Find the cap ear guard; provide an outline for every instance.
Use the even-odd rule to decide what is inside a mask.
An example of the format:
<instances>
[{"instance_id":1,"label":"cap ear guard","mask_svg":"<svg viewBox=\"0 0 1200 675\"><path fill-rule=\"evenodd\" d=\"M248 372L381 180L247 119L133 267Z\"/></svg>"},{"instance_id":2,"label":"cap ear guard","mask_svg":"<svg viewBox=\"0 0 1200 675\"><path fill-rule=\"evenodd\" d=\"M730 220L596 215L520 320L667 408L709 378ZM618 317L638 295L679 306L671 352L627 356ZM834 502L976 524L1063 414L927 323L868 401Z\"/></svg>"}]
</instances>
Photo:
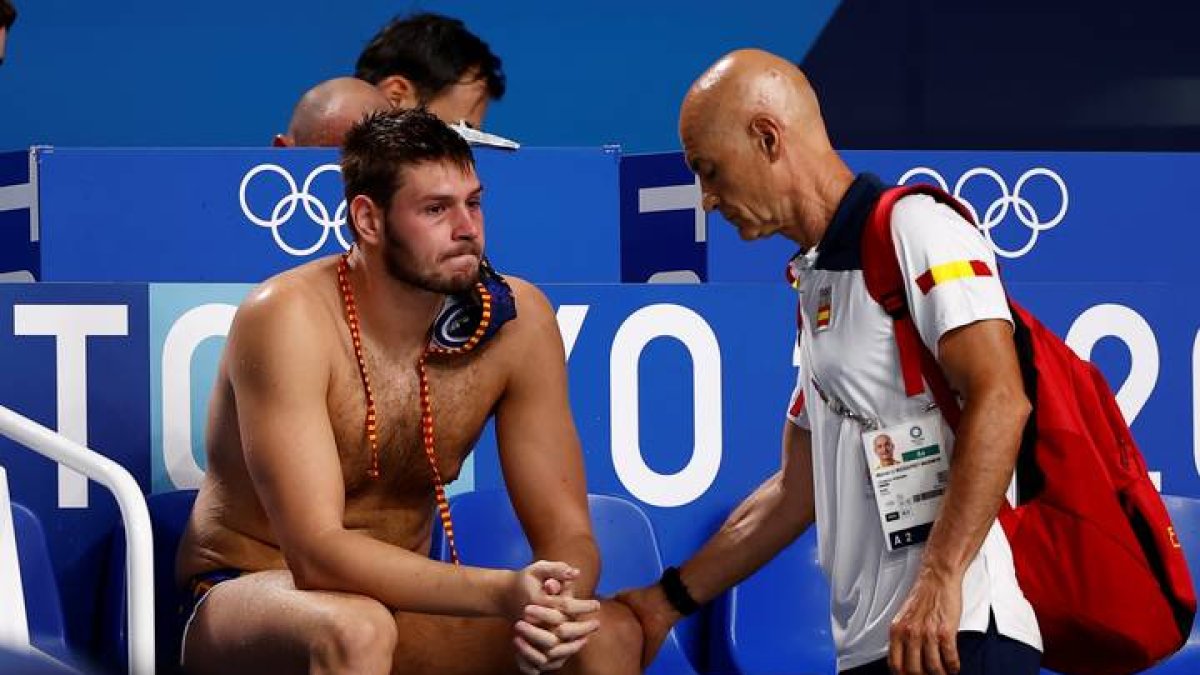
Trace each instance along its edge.
<instances>
[{"instance_id":1,"label":"cap ear guard","mask_svg":"<svg viewBox=\"0 0 1200 675\"><path fill-rule=\"evenodd\" d=\"M485 256L480 263L479 280L473 289L461 294L447 297L432 325L428 349L430 353L449 354L465 353L492 338L504 324L516 317L517 312L512 292L504 277L495 271Z\"/></svg>"}]
</instances>

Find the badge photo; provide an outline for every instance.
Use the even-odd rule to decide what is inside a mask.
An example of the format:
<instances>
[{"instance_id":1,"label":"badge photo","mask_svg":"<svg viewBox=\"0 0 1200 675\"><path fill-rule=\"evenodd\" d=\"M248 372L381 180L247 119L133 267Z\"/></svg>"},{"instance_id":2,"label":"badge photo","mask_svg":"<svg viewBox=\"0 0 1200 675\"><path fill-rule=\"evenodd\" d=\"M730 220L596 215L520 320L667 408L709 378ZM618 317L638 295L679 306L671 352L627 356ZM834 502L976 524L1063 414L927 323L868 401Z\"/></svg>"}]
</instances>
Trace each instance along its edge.
<instances>
[{"instance_id":1,"label":"badge photo","mask_svg":"<svg viewBox=\"0 0 1200 675\"><path fill-rule=\"evenodd\" d=\"M865 430L862 435L863 448L887 549L891 551L925 542L937 515L948 479L948 460L942 449L940 422L935 411L916 418L880 429Z\"/></svg>"}]
</instances>

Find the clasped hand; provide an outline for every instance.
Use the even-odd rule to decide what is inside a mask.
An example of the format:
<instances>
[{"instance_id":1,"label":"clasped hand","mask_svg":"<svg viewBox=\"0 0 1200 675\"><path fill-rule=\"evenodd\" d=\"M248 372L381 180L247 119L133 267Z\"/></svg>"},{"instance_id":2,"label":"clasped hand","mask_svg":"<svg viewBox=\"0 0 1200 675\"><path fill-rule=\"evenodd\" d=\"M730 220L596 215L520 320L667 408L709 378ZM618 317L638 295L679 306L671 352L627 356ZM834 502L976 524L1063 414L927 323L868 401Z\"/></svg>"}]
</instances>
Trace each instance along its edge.
<instances>
[{"instance_id":1,"label":"clasped hand","mask_svg":"<svg viewBox=\"0 0 1200 675\"><path fill-rule=\"evenodd\" d=\"M580 599L575 597L573 583L580 571L565 563L538 561L516 573L509 599L510 616L515 619L513 640L519 668L526 675L557 670L586 645L589 636L599 628L598 614L601 604L595 599Z\"/></svg>"}]
</instances>

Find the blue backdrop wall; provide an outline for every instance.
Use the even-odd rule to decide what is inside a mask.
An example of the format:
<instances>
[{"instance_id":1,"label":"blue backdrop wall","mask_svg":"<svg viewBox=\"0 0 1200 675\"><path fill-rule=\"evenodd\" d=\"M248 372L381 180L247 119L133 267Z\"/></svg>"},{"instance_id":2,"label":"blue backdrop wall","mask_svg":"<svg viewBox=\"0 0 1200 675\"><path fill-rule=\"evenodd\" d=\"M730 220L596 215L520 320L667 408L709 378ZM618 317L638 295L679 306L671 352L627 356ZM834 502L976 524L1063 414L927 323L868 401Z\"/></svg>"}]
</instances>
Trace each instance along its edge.
<instances>
[{"instance_id":1,"label":"blue backdrop wall","mask_svg":"<svg viewBox=\"0 0 1200 675\"><path fill-rule=\"evenodd\" d=\"M503 58L510 91L488 116L488 127L536 146L621 144L634 150L665 150L677 147L675 120L678 103L692 80L720 53L752 44L800 61L838 5L840 0L766 0L749 13L733 2L672 0L650 3L622 0L599 3L560 3L540 0L488 3L472 0L383 1L265 0L250 3L224 0L196 4L133 0L117 3L81 0L15 0L21 15L9 39L7 59L0 72L0 149L18 149L31 144L153 146L260 146L284 128L298 94L322 79L349 73L362 46L391 16L422 8L461 18Z\"/></svg>"}]
</instances>

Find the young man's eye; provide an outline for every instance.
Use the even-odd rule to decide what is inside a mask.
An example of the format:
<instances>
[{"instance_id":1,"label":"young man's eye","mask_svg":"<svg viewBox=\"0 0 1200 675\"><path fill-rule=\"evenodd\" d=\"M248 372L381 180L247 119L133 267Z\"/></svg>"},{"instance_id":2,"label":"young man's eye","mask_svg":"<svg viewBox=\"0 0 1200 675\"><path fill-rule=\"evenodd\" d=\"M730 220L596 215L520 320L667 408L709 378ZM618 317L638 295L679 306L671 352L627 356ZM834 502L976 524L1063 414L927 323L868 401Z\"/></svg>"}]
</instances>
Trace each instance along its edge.
<instances>
[{"instance_id":1,"label":"young man's eye","mask_svg":"<svg viewBox=\"0 0 1200 675\"><path fill-rule=\"evenodd\" d=\"M482 200L478 198L474 198L467 201L468 207L473 210L477 210L481 208Z\"/></svg>"},{"instance_id":2,"label":"young man's eye","mask_svg":"<svg viewBox=\"0 0 1200 675\"><path fill-rule=\"evenodd\" d=\"M438 215L442 214L445 210L445 206L441 204L432 204L425 207L425 212L430 215Z\"/></svg>"}]
</instances>

